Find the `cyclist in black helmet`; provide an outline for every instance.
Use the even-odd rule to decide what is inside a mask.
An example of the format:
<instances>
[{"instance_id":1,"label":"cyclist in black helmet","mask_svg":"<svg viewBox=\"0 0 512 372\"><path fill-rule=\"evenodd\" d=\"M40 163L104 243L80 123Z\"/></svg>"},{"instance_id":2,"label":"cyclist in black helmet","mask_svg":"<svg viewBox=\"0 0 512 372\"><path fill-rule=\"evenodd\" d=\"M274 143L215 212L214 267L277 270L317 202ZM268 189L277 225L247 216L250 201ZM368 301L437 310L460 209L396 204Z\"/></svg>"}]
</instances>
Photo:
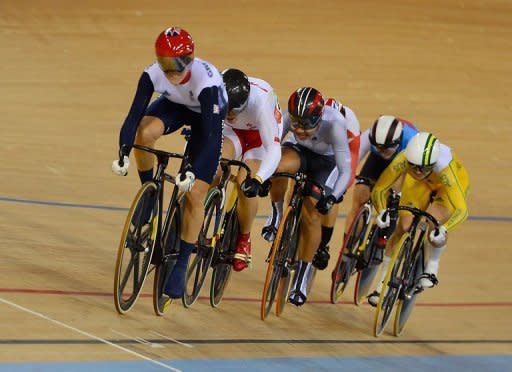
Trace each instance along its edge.
<instances>
[{"instance_id":1,"label":"cyclist in black helmet","mask_svg":"<svg viewBox=\"0 0 512 372\"><path fill-rule=\"evenodd\" d=\"M262 193L262 183L270 177L277 167L281 156L280 143L282 132L282 115L278 104L278 100L271 86L264 80L246 76L243 72L237 69L229 68L222 73L228 96L228 112L223 131L224 142L222 156L231 159L241 159L251 168L252 178L244 182L245 171L240 172L237 179L240 188L238 208L240 231L237 241L236 252L233 262L234 271L240 271L246 268L251 261L251 247L250 232L258 207L258 201L255 197Z\"/></svg>"}]
</instances>

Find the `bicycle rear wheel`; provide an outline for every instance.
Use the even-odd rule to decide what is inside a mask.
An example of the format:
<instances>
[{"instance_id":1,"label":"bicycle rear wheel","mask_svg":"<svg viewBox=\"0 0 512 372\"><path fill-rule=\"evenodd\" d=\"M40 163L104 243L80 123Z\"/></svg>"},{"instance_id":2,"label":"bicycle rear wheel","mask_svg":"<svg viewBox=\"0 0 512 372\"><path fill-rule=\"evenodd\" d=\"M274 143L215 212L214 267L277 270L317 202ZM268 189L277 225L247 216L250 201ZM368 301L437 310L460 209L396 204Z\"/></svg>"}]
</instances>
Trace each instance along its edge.
<instances>
[{"instance_id":1,"label":"bicycle rear wheel","mask_svg":"<svg viewBox=\"0 0 512 372\"><path fill-rule=\"evenodd\" d=\"M184 307L190 307L197 299L203 286L209 268L210 268L214 252L215 237L216 231L216 219L221 213L221 197L220 192L213 192L210 194L205 206L205 214L202 227L199 234L196 253L191 255L187 271L186 285L182 300Z\"/></svg>"},{"instance_id":2,"label":"bicycle rear wheel","mask_svg":"<svg viewBox=\"0 0 512 372\"><path fill-rule=\"evenodd\" d=\"M394 253L392 258L384 280L376 311L374 323L374 336L377 337L381 335L385 328L391 316L392 311L400 293L402 280L401 275L405 261L406 252L411 248L412 241L410 235L407 233L402 236L399 242L395 247Z\"/></svg>"},{"instance_id":3,"label":"bicycle rear wheel","mask_svg":"<svg viewBox=\"0 0 512 372\"><path fill-rule=\"evenodd\" d=\"M354 305L360 305L363 299L367 296L378 270L379 265L382 260L382 255L384 254L384 250L377 245L378 235L378 230L376 225L373 225L370 231L367 241L366 246L361 254L360 264L362 264L362 268L358 270L355 284L354 295ZM376 258L380 255L379 259Z\"/></svg>"},{"instance_id":4,"label":"bicycle rear wheel","mask_svg":"<svg viewBox=\"0 0 512 372\"><path fill-rule=\"evenodd\" d=\"M133 306L138 298L146 279L155 245L158 229L159 204L158 195L158 186L153 182L148 182L143 185L135 197L127 216L125 224L118 249L117 256L114 280L114 301L117 312L123 314L129 311Z\"/></svg>"},{"instance_id":5,"label":"bicycle rear wheel","mask_svg":"<svg viewBox=\"0 0 512 372\"><path fill-rule=\"evenodd\" d=\"M282 221L277 231L276 236L272 245L271 252L267 268L260 309L260 316L261 320L265 320L269 313L274 301L279 288L280 281L282 277L287 255L286 244L286 240L289 234L285 234L291 222L293 224L293 216L291 212L291 208L288 206L283 214Z\"/></svg>"},{"instance_id":6,"label":"bicycle rear wheel","mask_svg":"<svg viewBox=\"0 0 512 372\"><path fill-rule=\"evenodd\" d=\"M299 220L294 218L292 214L290 214L290 219L289 224L283 234L282 244L284 245L284 250L286 253L286 259L284 263L281 278L279 281L279 285L277 294L276 311L276 316L280 316L283 312L289 296L291 282L296 273L297 255L299 232Z\"/></svg>"},{"instance_id":7,"label":"bicycle rear wheel","mask_svg":"<svg viewBox=\"0 0 512 372\"><path fill-rule=\"evenodd\" d=\"M423 272L424 263L423 250L423 243L421 239L421 245L416 253L412 267L412 270L406 274L408 279L404 278L409 284L404 290L403 296L398 301L395 315L394 328L394 336L400 336L403 332L414 307L418 293L415 287L418 282L420 277Z\"/></svg>"},{"instance_id":8,"label":"bicycle rear wheel","mask_svg":"<svg viewBox=\"0 0 512 372\"><path fill-rule=\"evenodd\" d=\"M237 210L237 203L235 203L232 209L225 215L223 223L224 223L223 232L215 247L215 252L213 262L213 266L210 289L210 303L212 307L218 307L221 301L232 272L232 260L235 251L237 239L239 232L239 226Z\"/></svg>"},{"instance_id":9,"label":"bicycle rear wheel","mask_svg":"<svg viewBox=\"0 0 512 372\"><path fill-rule=\"evenodd\" d=\"M335 304L338 302L348 285L349 281L355 270L357 262L357 256L359 247L364 241L370 217L371 210L366 203L359 211L349 229L346 240L343 245L340 251L337 263L332 273L332 277L330 297L331 303Z\"/></svg>"},{"instance_id":10,"label":"bicycle rear wheel","mask_svg":"<svg viewBox=\"0 0 512 372\"><path fill-rule=\"evenodd\" d=\"M164 237L161 244L163 245L160 252L160 257L157 258L153 257L155 262L155 268L153 288L153 307L156 315L161 316L168 311L173 300L163 293L167 280L176 262L179 250L180 234L180 207L177 203L169 216L169 218ZM157 255L158 250L153 254Z\"/></svg>"}]
</instances>

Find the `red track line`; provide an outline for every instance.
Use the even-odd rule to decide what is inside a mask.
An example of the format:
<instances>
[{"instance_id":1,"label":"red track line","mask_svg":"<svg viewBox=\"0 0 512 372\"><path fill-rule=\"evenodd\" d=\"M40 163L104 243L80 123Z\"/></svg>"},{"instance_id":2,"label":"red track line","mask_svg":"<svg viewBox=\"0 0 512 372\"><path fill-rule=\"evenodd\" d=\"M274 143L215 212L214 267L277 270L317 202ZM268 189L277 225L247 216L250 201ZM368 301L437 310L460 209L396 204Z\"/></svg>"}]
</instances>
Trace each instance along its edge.
<instances>
[{"instance_id":1,"label":"red track line","mask_svg":"<svg viewBox=\"0 0 512 372\"><path fill-rule=\"evenodd\" d=\"M14 288L0 288L0 293L48 294L49 295L78 296L88 296L109 297L114 295L108 292L86 291L55 290L47 289L36 289ZM416 306L425 307L512 307L512 301L507 302L470 302L448 303L417 303ZM260 302L259 298L226 297L224 296L223 301L244 302ZM330 304L330 301L313 300L307 302L314 304ZM148 293L143 293L140 297L152 297L152 294ZM350 301L341 301L337 304L354 304ZM210 297L200 296L199 300L208 300Z\"/></svg>"}]
</instances>

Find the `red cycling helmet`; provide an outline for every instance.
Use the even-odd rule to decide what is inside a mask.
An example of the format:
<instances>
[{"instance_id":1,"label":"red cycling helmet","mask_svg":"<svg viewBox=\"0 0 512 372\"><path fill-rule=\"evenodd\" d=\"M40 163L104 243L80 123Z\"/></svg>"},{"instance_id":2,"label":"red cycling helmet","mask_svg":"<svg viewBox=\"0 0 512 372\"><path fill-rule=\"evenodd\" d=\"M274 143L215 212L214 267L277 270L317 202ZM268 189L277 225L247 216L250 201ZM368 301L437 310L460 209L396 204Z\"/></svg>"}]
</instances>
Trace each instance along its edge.
<instances>
[{"instance_id":1,"label":"red cycling helmet","mask_svg":"<svg viewBox=\"0 0 512 372\"><path fill-rule=\"evenodd\" d=\"M157 38L155 44L155 50L157 58L163 69L172 71L181 72L191 63L194 57L194 43L192 38L188 32L178 27L169 27L162 31Z\"/></svg>"}]
</instances>

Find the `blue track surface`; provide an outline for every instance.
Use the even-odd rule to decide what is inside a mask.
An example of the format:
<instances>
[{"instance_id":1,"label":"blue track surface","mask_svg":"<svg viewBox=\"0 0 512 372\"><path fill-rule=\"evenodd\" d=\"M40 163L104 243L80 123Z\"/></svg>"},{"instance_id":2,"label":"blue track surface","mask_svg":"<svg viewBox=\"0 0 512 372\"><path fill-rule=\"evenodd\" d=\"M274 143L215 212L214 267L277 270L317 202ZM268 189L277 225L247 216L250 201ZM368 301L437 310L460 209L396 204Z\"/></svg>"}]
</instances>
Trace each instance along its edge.
<instances>
[{"instance_id":1,"label":"blue track surface","mask_svg":"<svg viewBox=\"0 0 512 372\"><path fill-rule=\"evenodd\" d=\"M175 369L186 371L237 371L241 370L245 372L278 370L285 371L378 371L466 371L512 371L512 355L460 356L444 356L362 357L300 358L239 359L235 360L174 360L160 361ZM27 371L67 371L80 372L121 371L125 372L136 371L161 371L163 368L146 361L112 361L108 362L70 362L27 364L0 364L0 371L12 371L16 372Z\"/></svg>"}]
</instances>

